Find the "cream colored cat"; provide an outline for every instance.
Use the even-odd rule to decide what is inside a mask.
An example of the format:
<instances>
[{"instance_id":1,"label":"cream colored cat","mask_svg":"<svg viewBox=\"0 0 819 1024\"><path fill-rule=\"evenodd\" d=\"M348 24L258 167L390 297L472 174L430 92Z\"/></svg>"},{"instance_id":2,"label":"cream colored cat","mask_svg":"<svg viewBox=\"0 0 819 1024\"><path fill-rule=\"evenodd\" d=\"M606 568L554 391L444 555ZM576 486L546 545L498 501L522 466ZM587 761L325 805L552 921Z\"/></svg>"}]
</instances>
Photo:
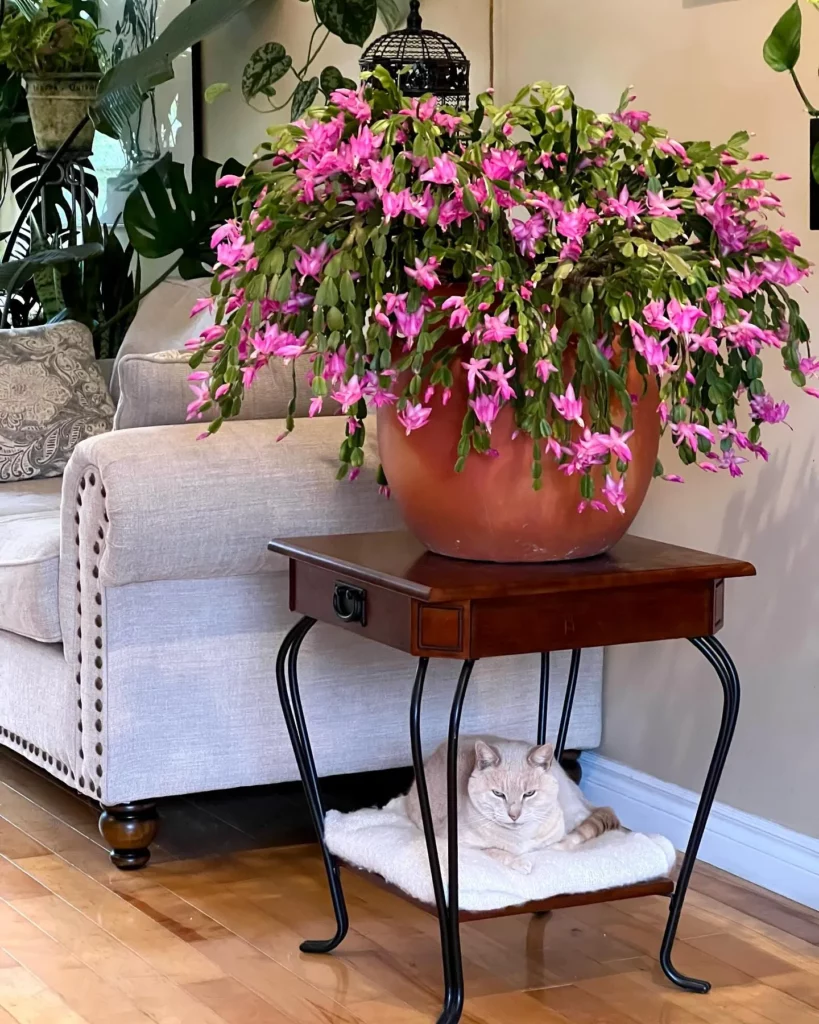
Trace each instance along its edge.
<instances>
[{"instance_id":1,"label":"cream colored cat","mask_svg":"<svg viewBox=\"0 0 819 1024\"><path fill-rule=\"evenodd\" d=\"M458 765L458 826L459 844L481 849L508 866L527 874L532 870L532 860L526 855L543 848L569 850L598 835L621 826L611 808L593 808L557 762L551 744L533 747L525 742L485 736L463 738L460 743ZM425 771L434 826L437 835L446 836L446 744L442 744L425 763ZM410 818L419 828L423 828L416 784L407 795L407 811Z\"/></svg>"}]
</instances>

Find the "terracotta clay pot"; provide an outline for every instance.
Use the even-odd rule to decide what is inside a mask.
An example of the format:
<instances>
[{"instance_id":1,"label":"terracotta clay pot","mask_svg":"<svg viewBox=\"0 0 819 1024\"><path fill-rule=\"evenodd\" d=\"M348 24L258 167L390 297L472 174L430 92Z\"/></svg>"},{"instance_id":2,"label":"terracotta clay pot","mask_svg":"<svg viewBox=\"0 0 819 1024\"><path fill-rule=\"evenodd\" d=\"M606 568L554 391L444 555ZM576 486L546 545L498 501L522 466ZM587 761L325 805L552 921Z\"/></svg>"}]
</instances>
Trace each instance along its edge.
<instances>
[{"instance_id":1,"label":"terracotta clay pot","mask_svg":"<svg viewBox=\"0 0 819 1024\"><path fill-rule=\"evenodd\" d=\"M378 437L381 461L394 498L398 503L406 525L431 552L462 559L495 562L546 562L585 558L604 553L626 534L646 495L657 458L660 434L657 385L652 383L634 409L634 433L629 442L633 457L626 479L626 512L577 511L580 498L578 478L565 476L551 457L543 458L543 489L533 490L531 472L532 439L527 436L512 437L515 427L513 408L505 405L492 428L492 443L498 457L470 453L463 473L454 472L463 418L467 409L466 373L458 363L451 366L455 378L452 397L445 407L437 394L431 403L433 412L426 425L407 436L393 407L382 407L378 413ZM643 394L644 381L633 366L627 383L631 394ZM610 398L614 425L623 425L622 407L613 394ZM599 490L605 479L605 468L599 467L593 474ZM441 340L451 345L452 335Z\"/></svg>"}]
</instances>

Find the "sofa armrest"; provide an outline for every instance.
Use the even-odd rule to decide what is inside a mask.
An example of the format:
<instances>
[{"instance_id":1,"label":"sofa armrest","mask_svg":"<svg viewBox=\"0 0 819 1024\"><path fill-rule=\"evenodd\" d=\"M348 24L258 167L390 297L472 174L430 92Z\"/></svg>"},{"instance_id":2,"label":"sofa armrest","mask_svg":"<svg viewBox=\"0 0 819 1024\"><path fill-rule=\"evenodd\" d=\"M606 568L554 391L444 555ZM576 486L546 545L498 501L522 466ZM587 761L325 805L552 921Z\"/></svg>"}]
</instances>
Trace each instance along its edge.
<instances>
[{"instance_id":1,"label":"sofa armrest","mask_svg":"<svg viewBox=\"0 0 819 1024\"><path fill-rule=\"evenodd\" d=\"M101 501L102 522L91 520L86 529L102 531L96 577L106 587L168 579L197 579L255 574L283 569L283 561L266 550L267 542L274 537L392 529L401 526L396 507L378 495L374 478L377 456L372 423L366 469L355 483L336 481L337 451L347 425L345 417L298 420L295 432L278 442L285 426L282 420L231 422L207 440L197 440L202 426L194 424L117 431L84 441L77 447L65 474L63 496L63 557L71 558L78 526L77 504L92 481Z\"/></svg>"}]
</instances>

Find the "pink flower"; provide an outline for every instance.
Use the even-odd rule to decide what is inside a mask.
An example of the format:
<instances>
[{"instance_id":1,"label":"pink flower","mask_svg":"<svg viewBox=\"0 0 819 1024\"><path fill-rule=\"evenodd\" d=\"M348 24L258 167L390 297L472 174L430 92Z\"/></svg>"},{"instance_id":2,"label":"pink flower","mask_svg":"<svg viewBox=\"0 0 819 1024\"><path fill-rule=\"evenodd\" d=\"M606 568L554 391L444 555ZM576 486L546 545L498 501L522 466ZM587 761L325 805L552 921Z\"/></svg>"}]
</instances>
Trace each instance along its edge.
<instances>
[{"instance_id":1,"label":"pink flower","mask_svg":"<svg viewBox=\"0 0 819 1024\"><path fill-rule=\"evenodd\" d=\"M344 88L335 90L330 97L331 103L348 112L356 119L363 122L369 120L371 116L371 109L369 105L362 97L361 92Z\"/></svg>"},{"instance_id":2,"label":"pink flower","mask_svg":"<svg viewBox=\"0 0 819 1024\"><path fill-rule=\"evenodd\" d=\"M609 197L603 207L603 212L608 216L616 216L621 218L625 221L626 227L631 228L635 222L639 222L640 214L644 211L642 202L630 199L627 186L623 186L618 198Z\"/></svg>"},{"instance_id":3,"label":"pink flower","mask_svg":"<svg viewBox=\"0 0 819 1024\"><path fill-rule=\"evenodd\" d=\"M498 389L495 396L504 401L512 400L515 396L514 390L508 383L509 379L515 375L516 371L514 365L509 371L504 372L503 365L499 363L492 367L492 369L486 372L486 379L496 384Z\"/></svg>"},{"instance_id":4,"label":"pink flower","mask_svg":"<svg viewBox=\"0 0 819 1024\"><path fill-rule=\"evenodd\" d=\"M491 433L492 426L497 416L499 409L499 400L497 395L491 396L483 394L479 394L475 399L469 399L469 405L473 410L478 421Z\"/></svg>"},{"instance_id":5,"label":"pink flower","mask_svg":"<svg viewBox=\"0 0 819 1024\"><path fill-rule=\"evenodd\" d=\"M608 434L599 433L592 435L603 450L610 452L623 462L630 462L632 459L632 454L627 442L634 432L633 430L621 433L617 427L612 426Z\"/></svg>"},{"instance_id":6,"label":"pink flower","mask_svg":"<svg viewBox=\"0 0 819 1024\"><path fill-rule=\"evenodd\" d=\"M221 177L216 181L216 186L226 188L236 188L244 181L242 176L228 174Z\"/></svg>"},{"instance_id":7,"label":"pink flower","mask_svg":"<svg viewBox=\"0 0 819 1024\"><path fill-rule=\"evenodd\" d=\"M464 297L455 295L446 299L442 305L442 310L453 310L450 316L449 325L450 329L458 329L464 327L470 315L470 310L466 305Z\"/></svg>"},{"instance_id":8,"label":"pink flower","mask_svg":"<svg viewBox=\"0 0 819 1024\"><path fill-rule=\"evenodd\" d=\"M636 110L627 110L619 114L613 115L613 119L620 121L626 124L631 130L636 132L641 130L643 124L648 123L650 119L650 113L646 111Z\"/></svg>"},{"instance_id":9,"label":"pink flower","mask_svg":"<svg viewBox=\"0 0 819 1024\"><path fill-rule=\"evenodd\" d=\"M810 387L804 387L803 389L804 393L812 397L819 398L819 389L814 388Z\"/></svg>"},{"instance_id":10,"label":"pink flower","mask_svg":"<svg viewBox=\"0 0 819 1024\"><path fill-rule=\"evenodd\" d=\"M400 192L396 193L389 191L385 191L382 197L382 205L384 217L387 221L399 216L405 211L405 200L409 191L405 189Z\"/></svg>"},{"instance_id":11,"label":"pink flower","mask_svg":"<svg viewBox=\"0 0 819 1024\"><path fill-rule=\"evenodd\" d=\"M668 303L668 315L672 330L678 333L687 334L691 332L698 321L706 316L698 307L690 304L683 306L675 298Z\"/></svg>"},{"instance_id":12,"label":"pink flower","mask_svg":"<svg viewBox=\"0 0 819 1024\"><path fill-rule=\"evenodd\" d=\"M419 429L427 423L432 411L430 408L422 406L420 403L416 404L408 403L403 410L398 412L397 417L402 426L405 428L407 436L414 430Z\"/></svg>"},{"instance_id":13,"label":"pink flower","mask_svg":"<svg viewBox=\"0 0 819 1024\"><path fill-rule=\"evenodd\" d=\"M389 155L380 160L370 160L369 165L371 175L371 179L379 197L383 197L386 189L388 188L393 179L394 173L392 159Z\"/></svg>"},{"instance_id":14,"label":"pink flower","mask_svg":"<svg viewBox=\"0 0 819 1024\"><path fill-rule=\"evenodd\" d=\"M203 297L196 301L190 313L191 319L206 310L208 311L212 311L214 306L215 300L213 297Z\"/></svg>"},{"instance_id":15,"label":"pink flower","mask_svg":"<svg viewBox=\"0 0 819 1024\"><path fill-rule=\"evenodd\" d=\"M603 493L610 505L618 510L622 514L626 513L624 505L626 499L625 488L625 481L623 477L616 481L610 474L607 474L605 483L603 487Z\"/></svg>"},{"instance_id":16,"label":"pink flower","mask_svg":"<svg viewBox=\"0 0 819 1024\"><path fill-rule=\"evenodd\" d=\"M789 411L789 405L785 402L776 403L770 394L766 394L751 397L750 404L751 412L755 419L772 424L785 422Z\"/></svg>"},{"instance_id":17,"label":"pink flower","mask_svg":"<svg viewBox=\"0 0 819 1024\"><path fill-rule=\"evenodd\" d=\"M609 511L604 503L598 500L587 500L583 499L577 506L577 513L583 513L588 508L598 511L605 512Z\"/></svg>"},{"instance_id":18,"label":"pink flower","mask_svg":"<svg viewBox=\"0 0 819 1024\"><path fill-rule=\"evenodd\" d=\"M429 170L420 176L420 180L437 184L444 185L448 184L453 185L458 182L457 166L448 154L433 157L433 168Z\"/></svg>"},{"instance_id":19,"label":"pink flower","mask_svg":"<svg viewBox=\"0 0 819 1024\"><path fill-rule=\"evenodd\" d=\"M800 371L807 376L812 376L819 373L819 358L815 357L807 357L800 360L799 367Z\"/></svg>"},{"instance_id":20,"label":"pink flower","mask_svg":"<svg viewBox=\"0 0 819 1024\"><path fill-rule=\"evenodd\" d=\"M649 190L647 194L647 212L652 216L664 216L677 220L682 200L678 199L665 200L661 194L655 193Z\"/></svg>"},{"instance_id":21,"label":"pink flower","mask_svg":"<svg viewBox=\"0 0 819 1024\"><path fill-rule=\"evenodd\" d=\"M350 151L354 167L369 163L376 154L383 141L383 136L374 136L368 125L363 124L356 135L352 136L349 141Z\"/></svg>"},{"instance_id":22,"label":"pink flower","mask_svg":"<svg viewBox=\"0 0 819 1024\"><path fill-rule=\"evenodd\" d=\"M536 255L536 243L548 233L542 213L531 216L525 221L516 218L512 218L511 233L519 245L522 255L532 258Z\"/></svg>"},{"instance_id":23,"label":"pink flower","mask_svg":"<svg viewBox=\"0 0 819 1024\"><path fill-rule=\"evenodd\" d=\"M683 442L688 443L691 448L696 451L698 446L697 436L703 437L708 441L713 444L715 440L714 436L710 430L702 425L694 423L684 422L672 424L672 432L675 436L675 445L680 446Z\"/></svg>"},{"instance_id":24,"label":"pink flower","mask_svg":"<svg viewBox=\"0 0 819 1024\"><path fill-rule=\"evenodd\" d=\"M536 375L543 383L547 382L551 374L557 372L557 368L549 359L543 358L535 362Z\"/></svg>"},{"instance_id":25,"label":"pink flower","mask_svg":"<svg viewBox=\"0 0 819 1024\"><path fill-rule=\"evenodd\" d=\"M584 422L582 416L583 409L582 405L582 401L576 398L572 383L567 388L564 396L558 396L552 393L551 398L558 412L564 420L575 422L583 428Z\"/></svg>"},{"instance_id":26,"label":"pink flower","mask_svg":"<svg viewBox=\"0 0 819 1024\"><path fill-rule=\"evenodd\" d=\"M485 175L490 179L508 181L526 168L526 162L516 149L509 149L505 150L496 148L491 150L483 159L482 166Z\"/></svg>"},{"instance_id":27,"label":"pink flower","mask_svg":"<svg viewBox=\"0 0 819 1024\"><path fill-rule=\"evenodd\" d=\"M396 309L395 316L401 336L405 338L408 344L407 347L411 347L415 340L420 334L423 329L425 321L425 310L421 308L411 314L405 310Z\"/></svg>"},{"instance_id":28,"label":"pink flower","mask_svg":"<svg viewBox=\"0 0 819 1024\"><path fill-rule=\"evenodd\" d=\"M226 240L232 242L241 237L241 230L238 224L235 220L230 220L216 228L211 237L211 248L216 249L218 245Z\"/></svg>"},{"instance_id":29,"label":"pink flower","mask_svg":"<svg viewBox=\"0 0 819 1024\"><path fill-rule=\"evenodd\" d=\"M317 281L321 281L321 275L328 256L329 245L325 240L320 246L312 248L308 253L296 246L296 250L300 253L294 264L296 269L303 279L309 276Z\"/></svg>"},{"instance_id":30,"label":"pink flower","mask_svg":"<svg viewBox=\"0 0 819 1024\"><path fill-rule=\"evenodd\" d=\"M450 135L458 130L463 123L462 117L441 111L433 114L433 122L438 126L445 129Z\"/></svg>"},{"instance_id":31,"label":"pink flower","mask_svg":"<svg viewBox=\"0 0 819 1024\"><path fill-rule=\"evenodd\" d=\"M421 121L430 120L434 115L438 101L436 97L431 97L422 103L417 99L411 99L409 108L402 108L399 113L414 117Z\"/></svg>"},{"instance_id":32,"label":"pink flower","mask_svg":"<svg viewBox=\"0 0 819 1024\"><path fill-rule=\"evenodd\" d=\"M668 482L679 483L684 483L684 479L680 476L675 474L667 474L662 477L662 479Z\"/></svg>"},{"instance_id":33,"label":"pink flower","mask_svg":"<svg viewBox=\"0 0 819 1024\"><path fill-rule=\"evenodd\" d=\"M478 359L473 358L462 363L467 372L468 378L468 393L472 394L478 381L485 383L486 378L482 371L489 365L489 358Z\"/></svg>"},{"instance_id":34,"label":"pink flower","mask_svg":"<svg viewBox=\"0 0 819 1024\"><path fill-rule=\"evenodd\" d=\"M656 140L655 145L656 149L667 155L679 157L687 167L691 162L687 155L685 148L678 142L669 138Z\"/></svg>"},{"instance_id":35,"label":"pink flower","mask_svg":"<svg viewBox=\"0 0 819 1024\"><path fill-rule=\"evenodd\" d=\"M778 232L784 246L791 251L794 251L801 243L800 238L791 232L782 229Z\"/></svg>"},{"instance_id":36,"label":"pink flower","mask_svg":"<svg viewBox=\"0 0 819 1024\"><path fill-rule=\"evenodd\" d=\"M667 352L662 341L646 333L636 321L630 319L629 323L635 350L643 356L650 367L660 370L665 367L667 360Z\"/></svg>"},{"instance_id":37,"label":"pink flower","mask_svg":"<svg viewBox=\"0 0 819 1024\"><path fill-rule=\"evenodd\" d=\"M333 399L340 404L344 413L346 413L364 397L365 393L364 384L357 375L353 375L348 381L339 385L332 395Z\"/></svg>"},{"instance_id":38,"label":"pink flower","mask_svg":"<svg viewBox=\"0 0 819 1024\"><path fill-rule=\"evenodd\" d=\"M436 271L439 264L438 260L432 255L425 264L420 258L415 258L415 270L405 266L405 271L408 277L415 279L419 285L427 290L432 290L441 283Z\"/></svg>"},{"instance_id":39,"label":"pink flower","mask_svg":"<svg viewBox=\"0 0 819 1024\"><path fill-rule=\"evenodd\" d=\"M508 309L496 317L487 314L484 319L485 325L480 339L485 342L494 342L501 343L510 338L516 336L516 328L509 326L510 310Z\"/></svg>"},{"instance_id":40,"label":"pink flower","mask_svg":"<svg viewBox=\"0 0 819 1024\"><path fill-rule=\"evenodd\" d=\"M643 318L648 326L658 330L665 330L671 327L671 321L664 315L665 307L664 300L658 299L650 301L643 309Z\"/></svg>"},{"instance_id":41,"label":"pink flower","mask_svg":"<svg viewBox=\"0 0 819 1024\"><path fill-rule=\"evenodd\" d=\"M570 211L562 211L558 213L556 229L558 233L571 241L580 242L586 235L590 227L598 218L597 212L582 204L577 209Z\"/></svg>"}]
</instances>

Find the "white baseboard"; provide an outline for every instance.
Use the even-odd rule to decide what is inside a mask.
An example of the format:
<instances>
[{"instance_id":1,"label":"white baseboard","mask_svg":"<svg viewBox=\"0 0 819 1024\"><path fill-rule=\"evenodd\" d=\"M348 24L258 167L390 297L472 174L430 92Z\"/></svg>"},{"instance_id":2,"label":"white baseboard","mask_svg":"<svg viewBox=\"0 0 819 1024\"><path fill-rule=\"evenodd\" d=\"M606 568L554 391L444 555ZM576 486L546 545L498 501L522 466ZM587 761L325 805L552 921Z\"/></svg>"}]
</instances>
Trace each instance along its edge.
<instances>
[{"instance_id":1,"label":"white baseboard","mask_svg":"<svg viewBox=\"0 0 819 1024\"><path fill-rule=\"evenodd\" d=\"M701 860L819 911L819 840L796 832L716 801L698 854ZM666 835L679 850L686 846L699 798L697 794L588 751L582 758L584 792L595 805L612 807L626 826L634 830Z\"/></svg>"}]
</instances>

